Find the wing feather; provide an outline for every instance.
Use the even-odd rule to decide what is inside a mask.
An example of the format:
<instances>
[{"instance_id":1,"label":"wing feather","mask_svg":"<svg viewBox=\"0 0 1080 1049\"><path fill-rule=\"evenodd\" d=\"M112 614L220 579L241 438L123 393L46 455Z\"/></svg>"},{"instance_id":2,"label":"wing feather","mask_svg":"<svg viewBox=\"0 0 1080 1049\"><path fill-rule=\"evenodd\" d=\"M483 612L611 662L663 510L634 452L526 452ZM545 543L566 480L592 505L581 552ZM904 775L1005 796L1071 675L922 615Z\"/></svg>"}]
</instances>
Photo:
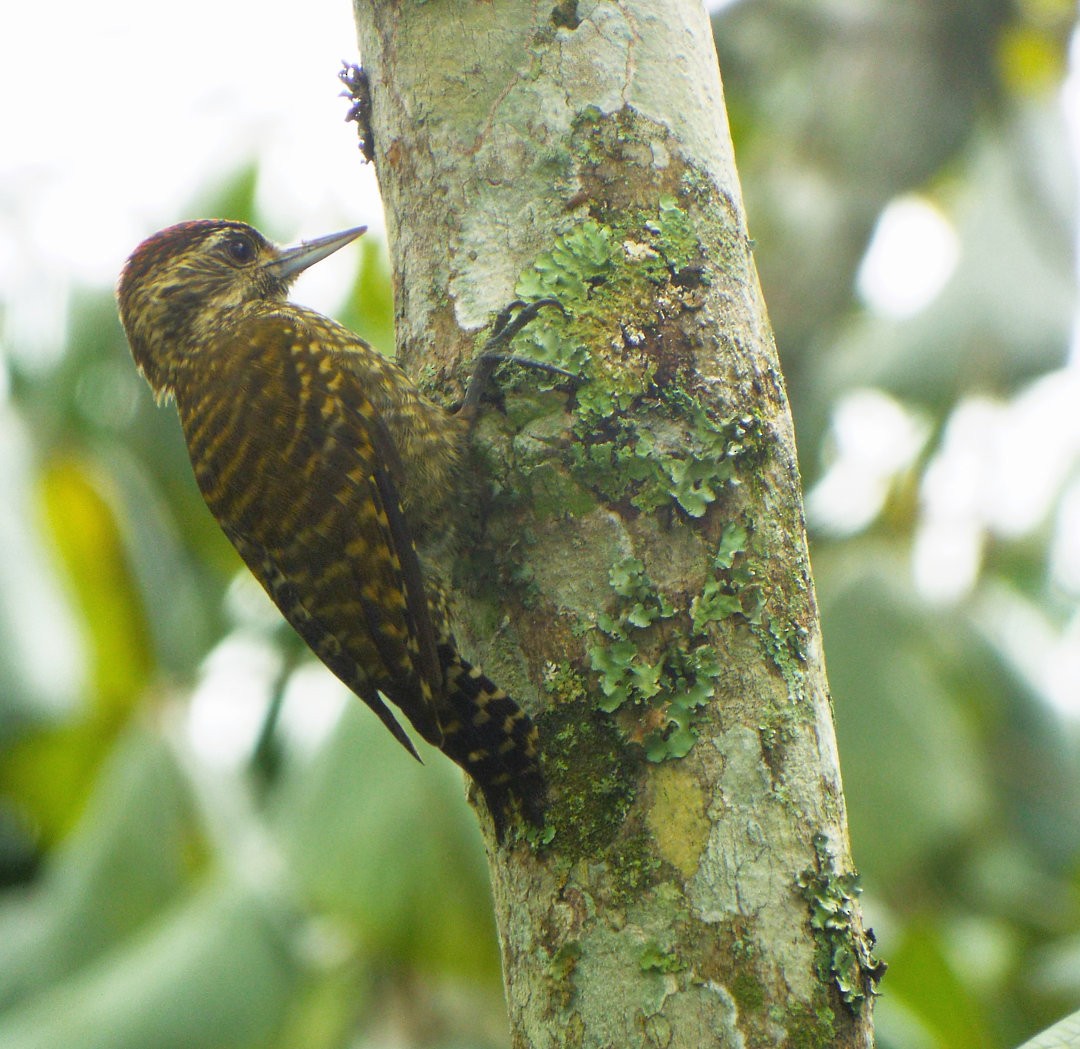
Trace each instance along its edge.
<instances>
[{"instance_id":1,"label":"wing feather","mask_svg":"<svg viewBox=\"0 0 1080 1049\"><path fill-rule=\"evenodd\" d=\"M428 601L417 553L401 505L400 486L403 473L398 452L357 376L336 363L333 355L302 320L278 314L251 318L228 333L227 343L212 355L214 372L203 380L177 383L177 400L197 478L207 504L247 564L291 624L321 660L378 714L407 749L414 749L377 694L381 692L397 705L424 738L439 746L442 736L431 695L443 685ZM356 352L375 353L356 337Z\"/></svg>"}]
</instances>

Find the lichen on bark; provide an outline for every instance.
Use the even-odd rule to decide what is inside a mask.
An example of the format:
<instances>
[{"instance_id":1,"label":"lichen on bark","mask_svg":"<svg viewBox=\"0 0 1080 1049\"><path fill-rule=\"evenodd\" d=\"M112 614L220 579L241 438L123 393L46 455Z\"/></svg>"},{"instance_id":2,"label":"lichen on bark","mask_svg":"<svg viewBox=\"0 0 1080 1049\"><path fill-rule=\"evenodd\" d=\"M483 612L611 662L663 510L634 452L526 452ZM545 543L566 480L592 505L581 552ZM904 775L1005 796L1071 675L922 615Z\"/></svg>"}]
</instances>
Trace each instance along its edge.
<instances>
[{"instance_id":1,"label":"lichen on bark","mask_svg":"<svg viewBox=\"0 0 1080 1049\"><path fill-rule=\"evenodd\" d=\"M372 80L377 167L386 202L397 295L399 353L452 402L453 386L483 327L510 299L556 295L565 314L548 311L519 336L518 351L565 366L581 378L569 386L520 372L504 376L505 411L488 413L476 430L483 505L459 570L463 644L537 717L551 793L547 829L489 852L514 1046L870 1045L869 1007L856 1010L822 968L805 883L825 847L840 880L852 869L786 396L754 269L706 15L693 0L580 0L576 3L356 1L362 55ZM851 893L847 934L856 945L864 934Z\"/></svg>"}]
</instances>

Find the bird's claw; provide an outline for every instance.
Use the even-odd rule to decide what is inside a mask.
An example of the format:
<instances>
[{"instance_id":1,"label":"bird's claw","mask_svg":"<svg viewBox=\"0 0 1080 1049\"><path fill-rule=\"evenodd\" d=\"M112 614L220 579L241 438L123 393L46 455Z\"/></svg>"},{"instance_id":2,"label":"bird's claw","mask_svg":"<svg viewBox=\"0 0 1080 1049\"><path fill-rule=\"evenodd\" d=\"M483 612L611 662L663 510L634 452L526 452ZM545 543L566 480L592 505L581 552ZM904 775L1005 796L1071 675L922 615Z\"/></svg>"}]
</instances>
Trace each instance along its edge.
<instances>
[{"instance_id":1,"label":"bird's claw","mask_svg":"<svg viewBox=\"0 0 1080 1049\"><path fill-rule=\"evenodd\" d=\"M522 300L515 300L502 309L496 318L492 332L476 360L464 400L458 411L459 416L472 420L477 416L484 390L497 364L504 361L516 363L574 380L577 376L556 365L509 353L503 349L523 328L534 320L542 309L551 306L558 308L565 317L566 311L559 300L553 297L546 297L527 303Z\"/></svg>"},{"instance_id":2,"label":"bird's claw","mask_svg":"<svg viewBox=\"0 0 1080 1049\"><path fill-rule=\"evenodd\" d=\"M549 296L527 303L523 300L514 300L502 309L496 318L491 335L485 345L483 356L509 343L512 338L535 318L544 307L554 306L566 317L566 310L557 298Z\"/></svg>"}]
</instances>

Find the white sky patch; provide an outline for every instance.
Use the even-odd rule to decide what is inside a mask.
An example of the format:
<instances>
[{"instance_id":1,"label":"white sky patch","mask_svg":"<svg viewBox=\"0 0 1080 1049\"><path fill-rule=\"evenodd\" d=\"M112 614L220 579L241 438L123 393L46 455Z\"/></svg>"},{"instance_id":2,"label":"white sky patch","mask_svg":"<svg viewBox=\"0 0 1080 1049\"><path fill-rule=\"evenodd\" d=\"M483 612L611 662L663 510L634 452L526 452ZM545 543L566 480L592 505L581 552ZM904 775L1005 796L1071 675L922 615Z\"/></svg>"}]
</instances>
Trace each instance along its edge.
<instances>
[{"instance_id":1,"label":"white sky patch","mask_svg":"<svg viewBox=\"0 0 1080 1049\"><path fill-rule=\"evenodd\" d=\"M1017 670L1054 708L1072 717L1080 717L1080 612L1076 613L1062 631L1058 630L1037 607L1006 587L997 585L985 589L976 603L975 615L982 629Z\"/></svg>"},{"instance_id":2,"label":"white sky patch","mask_svg":"<svg viewBox=\"0 0 1080 1049\"><path fill-rule=\"evenodd\" d=\"M942 517L921 521L916 530L912 558L913 574L916 588L923 598L932 603L945 604L954 603L969 593L977 580L982 560L984 536L981 530L965 519Z\"/></svg>"},{"instance_id":3,"label":"white sky patch","mask_svg":"<svg viewBox=\"0 0 1080 1049\"><path fill-rule=\"evenodd\" d=\"M1067 592L1075 596L1080 596L1080 477L1076 477L1066 488L1059 505L1050 551L1051 572L1055 582Z\"/></svg>"},{"instance_id":4,"label":"white sky patch","mask_svg":"<svg viewBox=\"0 0 1080 1049\"><path fill-rule=\"evenodd\" d=\"M870 309L889 317L901 319L915 315L931 303L944 287L958 264L960 249L958 236L948 218L924 197L907 195L893 200L882 212L857 276L857 290Z\"/></svg>"},{"instance_id":5,"label":"white sky patch","mask_svg":"<svg viewBox=\"0 0 1080 1049\"><path fill-rule=\"evenodd\" d=\"M955 601L969 592L977 579L987 533L1006 539L1021 539L1050 524L1056 533L1050 561L1058 584L1074 590L1080 578L1080 513L1075 507L1080 498L1062 498L1062 493L1080 463L1080 368L1067 368L1045 375L1008 402L971 397L959 403L947 423L941 445L924 473L921 490L922 514L916 536L914 554L916 583L921 594L934 601Z\"/></svg>"},{"instance_id":6,"label":"white sky patch","mask_svg":"<svg viewBox=\"0 0 1080 1049\"><path fill-rule=\"evenodd\" d=\"M896 400L877 389L856 390L842 399L834 410L829 436L834 455L832 464L807 496L807 516L815 526L833 534L844 535L854 534L871 524L883 507L891 485L897 474L911 465L927 439L927 426Z\"/></svg>"},{"instance_id":7,"label":"white sky patch","mask_svg":"<svg viewBox=\"0 0 1080 1049\"><path fill-rule=\"evenodd\" d=\"M1080 368L1069 368L1047 374L1016 396L1003 411L987 451L993 465L990 483L984 497L987 524L998 534L1006 537L1026 535L1044 522L1051 511L1069 474L1080 460Z\"/></svg>"},{"instance_id":8,"label":"white sky patch","mask_svg":"<svg viewBox=\"0 0 1080 1049\"><path fill-rule=\"evenodd\" d=\"M224 638L210 653L204 662L200 680L193 693L188 711L187 734L193 752L206 764L227 770L235 770L250 759L268 709L273 687L281 670L282 658L267 638L237 630Z\"/></svg>"},{"instance_id":9,"label":"white sky patch","mask_svg":"<svg viewBox=\"0 0 1080 1049\"><path fill-rule=\"evenodd\" d=\"M56 711L69 709L86 684L87 656L82 633L39 527L43 510L37 500L29 463L29 440L23 426L4 401L0 400L0 481L0 623L11 646L0 655L5 667L35 700Z\"/></svg>"},{"instance_id":10,"label":"white sky patch","mask_svg":"<svg viewBox=\"0 0 1080 1049\"><path fill-rule=\"evenodd\" d=\"M988 514L994 511L989 495L992 488L999 487L994 451L1003 432L1004 404L973 397L958 404L946 425L940 448L928 465L921 483L921 515L916 529L913 551L913 568L916 587L925 599L937 603L952 603L967 595L976 583L981 565Z\"/></svg>"},{"instance_id":11,"label":"white sky patch","mask_svg":"<svg viewBox=\"0 0 1080 1049\"><path fill-rule=\"evenodd\" d=\"M175 220L198 217L194 198L252 159L259 162L258 206L266 217L264 233L278 241L312 237L363 223L381 231L382 218L373 171L361 163L354 130L343 122L348 107L335 76L342 59L356 59L355 32L348 3L318 0L300 10L283 0L194 1L165 9L125 0L107 0L100 6L66 5L60 17L51 5L29 5L20 12L19 25L0 37L0 136L0 282L14 314L5 320L4 342L46 366L65 341L63 303L71 283L111 287L125 258L146 235ZM304 282L304 302L324 311L338 304L355 268L356 248L322 265Z\"/></svg>"},{"instance_id":12,"label":"white sky patch","mask_svg":"<svg viewBox=\"0 0 1080 1049\"><path fill-rule=\"evenodd\" d=\"M322 665L311 661L300 665L290 676L286 685L280 717L280 726L286 738L301 754L309 755L317 751L336 726L346 704L350 702L360 702L349 690Z\"/></svg>"}]
</instances>

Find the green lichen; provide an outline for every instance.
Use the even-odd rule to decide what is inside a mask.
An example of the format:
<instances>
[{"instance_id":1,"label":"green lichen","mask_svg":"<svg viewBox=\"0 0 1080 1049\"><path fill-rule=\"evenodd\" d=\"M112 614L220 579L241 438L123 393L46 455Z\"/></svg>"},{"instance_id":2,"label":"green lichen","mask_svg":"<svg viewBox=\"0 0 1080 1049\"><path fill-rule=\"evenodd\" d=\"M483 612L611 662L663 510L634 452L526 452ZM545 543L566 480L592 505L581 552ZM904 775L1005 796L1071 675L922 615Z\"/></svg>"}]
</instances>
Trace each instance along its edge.
<instances>
[{"instance_id":1,"label":"green lichen","mask_svg":"<svg viewBox=\"0 0 1080 1049\"><path fill-rule=\"evenodd\" d=\"M642 892L655 883L660 873L662 865L656 853L649 835L640 832L627 835L616 841L606 855L612 880L612 902L617 906L627 905L641 898Z\"/></svg>"},{"instance_id":2,"label":"green lichen","mask_svg":"<svg viewBox=\"0 0 1080 1049\"><path fill-rule=\"evenodd\" d=\"M690 609L694 630L702 634L710 623L718 622L735 614L746 615L740 590L740 580L733 572L737 557L747 550L748 532L746 527L737 523L730 523L725 527L713 561L714 576L707 580L701 593L692 600Z\"/></svg>"},{"instance_id":3,"label":"green lichen","mask_svg":"<svg viewBox=\"0 0 1080 1049\"><path fill-rule=\"evenodd\" d=\"M586 348L600 338L606 319L601 313L601 305L606 297L577 299L576 288L586 280L580 275L592 271L592 263L587 263L579 272L563 273L553 270L545 271L542 281L519 283L517 290L519 297L528 294L524 288L540 288L545 284L564 285L559 299L565 309L577 308L573 321L560 316L551 316L543 326L536 325L517 336L512 344L514 353L543 363L550 363L583 379L576 395L577 428L588 428L628 408L651 387L655 365L646 359L629 362L593 354Z\"/></svg>"},{"instance_id":4,"label":"green lichen","mask_svg":"<svg viewBox=\"0 0 1080 1049\"><path fill-rule=\"evenodd\" d=\"M679 206L677 199L672 195L666 194L661 196L659 203L659 214L657 218L646 223L646 228L656 236L656 247L673 270L680 272L696 260L700 252L700 244L693 225L687 212Z\"/></svg>"},{"instance_id":5,"label":"green lichen","mask_svg":"<svg viewBox=\"0 0 1080 1049\"><path fill-rule=\"evenodd\" d=\"M664 948L655 941L649 941L643 949L639 958L639 966L643 972L674 973L687 969L687 963L682 960L674 949Z\"/></svg>"},{"instance_id":6,"label":"green lichen","mask_svg":"<svg viewBox=\"0 0 1080 1049\"><path fill-rule=\"evenodd\" d=\"M657 363L649 353L637 352L664 318L657 303L657 286L671 284L676 301L683 293L674 282L687 280L691 260L702 254L688 215L672 196L664 196L654 211L634 209L610 224L588 217L560 236L551 250L541 253L519 278L515 293L526 302L554 295L566 313L525 329L514 340L515 353L559 366L585 379L577 394L575 410L580 428L585 430L625 410L652 389ZM622 349L612 339L612 318L620 322Z\"/></svg>"},{"instance_id":7,"label":"green lichen","mask_svg":"<svg viewBox=\"0 0 1080 1049\"><path fill-rule=\"evenodd\" d=\"M587 300L590 288L603 284L614 275L616 267L616 249L611 228L589 219L574 227L557 240L551 251L542 253L536 258L531 268L523 273L518 282L517 294L527 301L553 296L559 299L566 309Z\"/></svg>"},{"instance_id":8,"label":"green lichen","mask_svg":"<svg viewBox=\"0 0 1080 1049\"><path fill-rule=\"evenodd\" d=\"M616 597L611 610L597 616L597 639L588 650L591 668L597 673L602 694L601 708L611 712L630 706L662 714L662 724L644 733L643 742L648 760L656 762L685 756L697 740L693 714L713 697L716 680L723 672L707 633L712 623L737 615L750 624L761 617L761 593L752 585L754 576L745 564L750 535L746 525L731 523L725 527L713 559L713 575L707 579L701 592L690 601L690 630L683 629L672 602L653 585L639 559L627 556L614 564L610 572L611 588ZM665 641L659 651L654 651L652 626L666 622Z\"/></svg>"},{"instance_id":9,"label":"green lichen","mask_svg":"<svg viewBox=\"0 0 1080 1049\"><path fill-rule=\"evenodd\" d=\"M670 630L667 642L655 653L651 627L676 615L671 602L652 584L638 558L626 557L611 567L610 582L617 599L612 611L600 614L597 621L597 640L588 650L591 667L598 675L603 698L599 706L610 713L626 706L636 707L645 722L660 720L659 726L650 729L643 738L646 757L654 762L686 756L698 738L693 725L693 712L710 701L721 668L709 643L692 643L678 627Z\"/></svg>"},{"instance_id":10,"label":"green lichen","mask_svg":"<svg viewBox=\"0 0 1080 1049\"><path fill-rule=\"evenodd\" d=\"M704 706L713 697L716 679L721 675L722 668L711 645L703 644L687 651L679 650L675 652L669 666L674 682L675 691L666 709L667 725L649 732L643 740L647 759L654 762L684 757L698 740L698 733L693 722L695 711Z\"/></svg>"},{"instance_id":11,"label":"green lichen","mask_svg":"<svg viewBox=\"0 0 1080 1049\"><path fill-rule=\"evenodd\" d=\"M609 581L615 594L624 599L622 608L617 618L603 613L599 618L600 629L613 636L618 636L627 627L646 627L661 619L671 618L674 614L674 609L669 601L658 591L645 574L643 563L637 557L627 556L614 564L609 573Z\"/></svg>"},{"instance_id":12,"label":"green lichen","mask_svg":"<svg viewBox=\"0 0 1080 1049\"><path fill-rule=\"evenodd\" d=\"M803 667L806 657L806 632L790 614L786 597L771 583L766 559L767 553L759 549L760 539L744 524L734 522L726 526L713 561L713 576L706 582L701 593L691 602L691 614L695 631L703 631L709 623L721 621L733 615L741 616L761 645L765 653L781 673L792 695L801 696Z\"/></svg>"},{"instance_id":13,"label":"green lichen","mask_svg":"<svg viewBox=\"0 0 1080 1049\"><path fill-rule=\"evenodd\" d=\"M558 702L582 702L588 697L588 683L584 676L577 672L568 661L564 660L559 663L548 662L543 669L542 680L545 691Z\"/></svg>"},{"instance_id":14,"label":"green lichen","mask_svg":"<svg viewBox=\"0 0 1080 1049\"><path fill-rule=\"evenodd\" d=\"M618 416L608 418L601 429L591 423L575 428L579 439L572 449L572 469L577 477L599 495L611 502L625 502L646 513L674 504L689 517L700 518L728 485L736 483L747 448L745 438L754 420L747 418L714 419L705 409L677 391L667 391L654 397L645 412L638 418Z\"/></svg>"},{"instance_id":15,"label":"green lichen","mask_svg":"<svg viewBox=\"0 0 1080 1049\"><path fill-rule=\"evenodd\" d=\"M525 301L556 296L564 311L546 311L544 324L529 325L514 338L513 353L564 368L582 378L575 390L567 451L543 472L537 464L522 486L533 491L541 516L588 513L600 502L623 514L668 512L702 520L731 489L751 480L767 446L763 426L752 414L721 416L701 400L689 363L685 370L668 351L664 333L681 310L696 308L693 292L710 281L707 260L690 215L677 193L660 191L653 208L602 209L568 229L520 275L515 292ZM611 565L611 606L598 617L588 656L602 693L601 710L637 717L637 727L623 726L643 743L649 761L684 757L696 743L695 713L711 699L720 670L712 650L711 626L736 614L743 618L788 679L796 680L799 637L777 605L751 548L752 526L735 522L723 532L709 579L690 603L690 615L675 612L675 600L654 586L634 556ZM586 151L592 135L610 136L612 129L585 115L578 130ZM626 115L615 131L624 146L635 138L635 121Z\"/></svg>"},{"instance_id":16,"label":"green lichen","mask_svg":"<svg viewBox=\"0 0 1080 1049\"><path fill-rule=\"evenodd\" d=\"M856 872L837 872L825 838L819 835L814 839L818 862L816 870L806 869L798 876L797 883L810 908L810 920L817 942L815 962L821 982L833 981L841 997L856 1016L868 1001L877 995L877 986L886 966L871 954L872 940L863 934L857 918L857 898L861 891Z\"/></svg>"}]
</instances>

